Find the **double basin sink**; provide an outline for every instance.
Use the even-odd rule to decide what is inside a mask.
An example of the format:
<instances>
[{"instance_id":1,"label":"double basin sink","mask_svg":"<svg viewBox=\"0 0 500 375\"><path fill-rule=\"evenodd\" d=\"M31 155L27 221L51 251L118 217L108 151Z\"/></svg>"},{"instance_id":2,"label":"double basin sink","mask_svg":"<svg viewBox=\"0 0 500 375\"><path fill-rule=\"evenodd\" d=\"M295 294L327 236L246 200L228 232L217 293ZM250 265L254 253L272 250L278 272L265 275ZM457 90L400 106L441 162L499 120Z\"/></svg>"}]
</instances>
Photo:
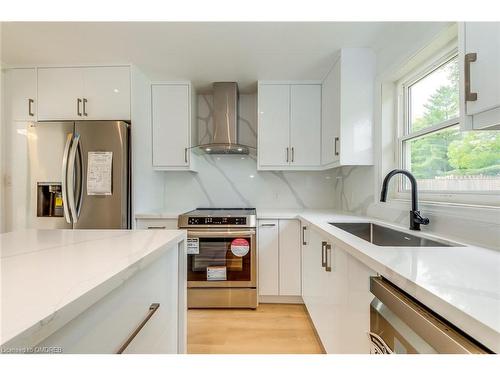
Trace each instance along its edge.
<instances>
[{"instance_id":1,"label":"double basin sink","mask_svg":"<svg viewBox=\"0 0 500 375\"><path fill-rule=\"evenodd\" d=\"M391 247L461 247L461 245L442 240L434 240L410 234L373 223L367 222L358 222L354 223L329 223L329 224L345 231L371 243L378 246Z\"/></svg>"}]
</instances>

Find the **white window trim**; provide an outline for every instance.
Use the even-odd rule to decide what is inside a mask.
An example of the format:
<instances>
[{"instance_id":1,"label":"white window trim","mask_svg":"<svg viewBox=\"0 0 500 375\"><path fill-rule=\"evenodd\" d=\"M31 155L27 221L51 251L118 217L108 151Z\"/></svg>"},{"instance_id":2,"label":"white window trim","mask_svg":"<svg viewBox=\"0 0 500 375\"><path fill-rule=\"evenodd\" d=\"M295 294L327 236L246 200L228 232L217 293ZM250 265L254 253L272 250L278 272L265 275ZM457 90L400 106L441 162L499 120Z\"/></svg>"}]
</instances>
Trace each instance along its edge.
<instances>
[{"instance_id":1,"label":"white window trim","mask_svg":"<svg viewBox=\"0 0 500 375\"><path fill-rule=\"evenodd\" d=\"M460 115L454 118L407 135L405 129L409 123L404 110L406 102L408 98L406 93L409 86L423 78L458 54L458 48L456 42L449 44L444 48L409 73L400 78L396 83L397 97L397 104L396 127L394 143L394 159L398 168L404 168L403 142L429 133L455 125L460 125ZM500 196L499 191L424 191L419 190L419 201L440 205L463 205L477 207L496 207L500 206ZM402 188L404 177L400 177L396 185L396 188L392 190L391 198L401 201L405 201L410 200L410 191Z\"/></svg>"}]
</instances>

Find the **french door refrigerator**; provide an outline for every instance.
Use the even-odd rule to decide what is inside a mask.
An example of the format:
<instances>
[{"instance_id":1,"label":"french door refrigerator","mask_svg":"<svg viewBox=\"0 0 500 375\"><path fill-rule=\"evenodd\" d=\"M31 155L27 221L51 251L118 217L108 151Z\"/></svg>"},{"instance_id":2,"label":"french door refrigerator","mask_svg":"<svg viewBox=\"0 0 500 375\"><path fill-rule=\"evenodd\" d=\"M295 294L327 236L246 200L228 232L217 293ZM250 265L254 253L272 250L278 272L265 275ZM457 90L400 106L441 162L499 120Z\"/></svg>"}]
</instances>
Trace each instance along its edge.
<instances>
[{"instance_id":1,"label":"french door refrigerator","mask_svg":"<svg viewBox=\"0 0 500 375\"><path fill-rule=\"evenodd\" d=\"M131 228L130 159L130 125L121 121L88 121L74 122L39 122L30 124L27 136L28 140L30 197L29 202L29 227L42 229L110 229Z\"/></svg>"}]
</instances>

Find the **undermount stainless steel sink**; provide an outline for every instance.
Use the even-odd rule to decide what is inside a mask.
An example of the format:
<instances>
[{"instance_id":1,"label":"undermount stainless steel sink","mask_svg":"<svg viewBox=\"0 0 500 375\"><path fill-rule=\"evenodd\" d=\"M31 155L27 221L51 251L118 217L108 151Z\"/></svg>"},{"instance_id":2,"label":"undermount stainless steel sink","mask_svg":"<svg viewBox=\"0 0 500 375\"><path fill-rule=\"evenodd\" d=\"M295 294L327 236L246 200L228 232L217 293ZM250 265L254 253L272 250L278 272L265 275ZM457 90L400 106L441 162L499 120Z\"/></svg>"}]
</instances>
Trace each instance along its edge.
<instances>
[{"instance_id":1,"label":"undermount stainless steel sink","mask_svg":"<svg viewBox=\"0 0 500 375\"><path fill-rule=\"evenodd\" d=\"M461 245L442 240L438 241L417 236L376 224L368 222L348 223L333 223L328 223L334 226L378 246L395 247L463 247Z\"/></svg>"}]
</instances>

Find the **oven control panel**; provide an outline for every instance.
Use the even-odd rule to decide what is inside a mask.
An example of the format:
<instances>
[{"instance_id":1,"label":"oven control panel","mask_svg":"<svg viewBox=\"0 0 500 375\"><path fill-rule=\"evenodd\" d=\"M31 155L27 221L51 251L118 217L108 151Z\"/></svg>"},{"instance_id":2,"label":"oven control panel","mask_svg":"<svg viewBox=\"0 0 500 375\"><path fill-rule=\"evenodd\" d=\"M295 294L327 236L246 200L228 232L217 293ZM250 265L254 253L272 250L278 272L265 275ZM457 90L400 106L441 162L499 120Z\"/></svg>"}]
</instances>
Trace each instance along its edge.
<instances>
[{"instance_id":1,"label":"oven control panel","mask_svg":"<svg viewBox=\"0 0 500 375\"><path fill-rule=\"evenodd\" d=\"M247 217L188 217L188 225L247 225Z\"/></svg>"}]
</instances>

